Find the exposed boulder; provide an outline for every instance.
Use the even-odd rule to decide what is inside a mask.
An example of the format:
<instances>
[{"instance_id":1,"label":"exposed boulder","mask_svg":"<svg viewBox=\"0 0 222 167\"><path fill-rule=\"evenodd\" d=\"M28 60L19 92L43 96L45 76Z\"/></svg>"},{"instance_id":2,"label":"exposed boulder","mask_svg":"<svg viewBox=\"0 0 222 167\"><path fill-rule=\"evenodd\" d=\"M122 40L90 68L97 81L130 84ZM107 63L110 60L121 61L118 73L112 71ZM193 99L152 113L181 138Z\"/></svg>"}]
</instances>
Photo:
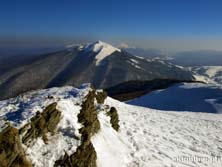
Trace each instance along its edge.
<instances>
[{"instance_id":1,"label":"exposed boulder","mask_svg":"<svg viewBox=\"0 0 222 167\"><path fill-rule=\"evenodd\" d=\"M105 100L107 97L107 93L104 91L97 91L96 94L96 99L99 104L103 104Z\"/></svg>"},{"instance_id":2,"label":"exposed boulder","mask_svg":"<svg viewBox=\"0 0 222 167\"><path fill-rule=\"evenodd\" d=\"M111 107L109 112L107 112L107 115L110 116L111 120L110 118L110 122L113 128L117 131L118 131L120 126L119 125L119 119L117 111L115 107Z\"/></svg>"}]
</instances>

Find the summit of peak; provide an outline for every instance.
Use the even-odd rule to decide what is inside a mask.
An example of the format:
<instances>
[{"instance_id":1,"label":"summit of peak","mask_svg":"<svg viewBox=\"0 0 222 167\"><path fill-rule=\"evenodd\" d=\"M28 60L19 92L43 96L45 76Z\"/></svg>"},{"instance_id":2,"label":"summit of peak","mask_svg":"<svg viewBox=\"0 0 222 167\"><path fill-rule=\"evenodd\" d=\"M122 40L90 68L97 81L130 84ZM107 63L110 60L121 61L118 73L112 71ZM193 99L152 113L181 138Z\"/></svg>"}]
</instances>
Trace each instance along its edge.
<instances>
[{"instance_id":1,"label":"summit of peak","mask_svg":"<svg viewBox=\"0 0 222 167\"><path fill-rule=\"evenodd\" d=\"M121 50L117 48L116 48L109 44L100 40L97 41L93 43L91 43L85 46L85 50L88 51L92 51L97 53L97 55L95 57L96 61L96 65L99 65L102 60L106 57L110 55L116 51L121 52Z\"/></svg>"}]
</instances>

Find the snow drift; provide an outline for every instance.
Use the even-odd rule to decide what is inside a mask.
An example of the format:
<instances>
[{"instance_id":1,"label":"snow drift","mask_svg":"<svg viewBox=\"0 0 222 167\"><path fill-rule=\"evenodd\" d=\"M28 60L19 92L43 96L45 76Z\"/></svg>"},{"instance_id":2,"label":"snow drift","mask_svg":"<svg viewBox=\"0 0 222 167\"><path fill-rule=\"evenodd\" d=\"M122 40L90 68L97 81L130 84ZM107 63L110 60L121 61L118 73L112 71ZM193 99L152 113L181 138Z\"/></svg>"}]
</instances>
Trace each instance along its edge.
<instances>
[{"instance_id":1,"label":"snow drift","mask_svg":"<svg viewBox=\"0 0 222 167\"><path fill-rule=\"evenodd\" d=\"M222 113L221 109L222 104L220 99L222 98L222 87L219 85L210 84L194 83L184 83L180 84L177 84L166 89L154 91L138 98L127 102L129 104L145 107L162 110L175 111L189 111L195 112L218 113Z\"/></svg>"}]
</instances>

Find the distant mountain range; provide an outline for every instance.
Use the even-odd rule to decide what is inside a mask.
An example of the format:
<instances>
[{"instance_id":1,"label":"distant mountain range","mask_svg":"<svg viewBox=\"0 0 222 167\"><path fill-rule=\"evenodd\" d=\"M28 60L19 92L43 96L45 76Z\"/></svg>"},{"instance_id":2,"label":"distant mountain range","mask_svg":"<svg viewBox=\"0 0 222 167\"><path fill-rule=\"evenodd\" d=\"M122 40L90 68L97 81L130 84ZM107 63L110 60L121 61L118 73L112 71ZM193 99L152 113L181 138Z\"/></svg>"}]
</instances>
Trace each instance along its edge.
<instances>
[{"instance_id":1,"label":"distant mountain range","mask_svg":"<svg viewBox=\"0 0 222 167\"><path fill-rule=\"evenodd\" d=\"M193 72L196 79L196 80L203 81L207 83L219 84L222 85L222 66L196 66L194 67L189 67L189 69Z\"/></svg>"},{"instance_id":2,"label":"distant mountain range","mask_svg":"<svg viewBox=\"0 0 222 167\"><path fill-rule=\"evenodd\" d=\"M123 50L114 47L104 42L98 41L86 45L68 46L67 49L43 55L20 59L15 57L4 62L1 62L2 66L0 68L0 99L12 97L26 91L44 88L63 86L65 85L78 86L83 83L92 83L97 88L107 88L129 80L141 80L164 79L194 80L194 78L191 72L162 59L152 59L135 56Z\"/></svg>"}]
</instances>

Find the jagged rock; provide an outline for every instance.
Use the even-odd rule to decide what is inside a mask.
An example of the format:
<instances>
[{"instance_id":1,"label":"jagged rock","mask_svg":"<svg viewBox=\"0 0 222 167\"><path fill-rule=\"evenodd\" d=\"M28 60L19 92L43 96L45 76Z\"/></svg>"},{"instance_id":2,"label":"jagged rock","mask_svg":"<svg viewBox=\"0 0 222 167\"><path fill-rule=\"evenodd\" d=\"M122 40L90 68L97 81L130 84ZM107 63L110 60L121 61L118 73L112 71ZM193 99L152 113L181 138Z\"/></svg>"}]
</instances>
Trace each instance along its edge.
<instances>
[{"instance_id":1,"label":"jagged rock","mask_svg":"<svg viewBox=\"0 0 222 167\"><path fill-rule=\"evenodd\" d=\"M49 132L54 133L55 130L58 123L59 123L61 116L61 112L56 109L56 107L57 103L53 103L48 106L45 109L42 113L38 112L35 114L37 115L32 118L31 117L31 122L19 130L21 131L19 131L22 136L22 141L24 144L28 144L31 140L32 141L38 137L42 137L45 143L46 142L47 142L46 132L47 133Z\"/></svg>"},{"instance_id":2,"label":"jagged rock","mask_svg":"<svg viewBox=\"0 0 222 167\"><path fill-rule=\"evenodd\" d=\"M83 135L82 139L85 140L87 140L83 137L86 135L86 136L89 135L89 138L94 134L100 129L100 126L99 121L97 117L97 112L94 104L95 94L95 90L94 90L90 92L89 93L86 97L86 100L83 102L81 111L80 112L78 116L78 120L82 125L83 123L84 127L80 129L80 133Z\"/></svg>"},{"instance_id":3,"label":"jagged rock","mask_svg":"<svg viewBox=\"0 0 222 167\"><path fill-rule=\"evenodd\" d=\"M86 95L86 100L83 102L82 107L78 116L78 122L79 122L84 126L80 129L81 137L81 141L82 141L81 145L77 148L76 152L69 156L66 153L65 156L60 159L56 161L55 166L70 167L96 167L96 161L97 157L96 152L90 140L92 136L96 133L97 133L100 128L99 120L98 120L97 116L97 112L94 103L95 95L95 91L93 88L93 91L89 92L87 96Z\"/></svg>"},{"instance_id":4,"label":"jagged rock","mask_svg":"<svg viewBox=\"0 0 222 167\"><path fill-rule=\"evenodd\" d=\"M110 111L108 112L107 113L108 117L109 115L111 119L110 118L110 122L113 128L117 131L118 131L120 126L119 125L119 119L117 111L115 107L111 107Z\"/></svg>"},{"instance_id":5,"label":"jagged rock","mask_svg":"<svg viewBox=\"0 0 222 167\"><path fill-rule=\"evenodd\" d=\"M96 167L96 158L97 160L96 152L91 142L83 142L77 149L75 153L70 156L65 153L64 157L61 159L56 161L54 166L59 167L57 166L66 167Z\"/></svg>"},{"instance_id":6,"label":"jagged rock","mask_svg":"<svg viewBox=\"0 0 222 167\"><path fill-rule=\"evenodd\" d=\"M99 104L103 104L105 100L107 97L107 93L104 91L99 91L97 92L96 93L96 99Z\"/></svg>"},{"instance_id":7,"label":"jagged rock","mask_svg":"<svg viewBox=\"0 0 222 167\"><path fill-rule=\"evenodd\" d=\"M32 166L30 162L26 159L24 151L20 140L19 133L18 129L14 128L15 127L8 126L7 128L3 130L0 134L0 166L3 167L30 167Z\"/></svg>"}]
</instances>

